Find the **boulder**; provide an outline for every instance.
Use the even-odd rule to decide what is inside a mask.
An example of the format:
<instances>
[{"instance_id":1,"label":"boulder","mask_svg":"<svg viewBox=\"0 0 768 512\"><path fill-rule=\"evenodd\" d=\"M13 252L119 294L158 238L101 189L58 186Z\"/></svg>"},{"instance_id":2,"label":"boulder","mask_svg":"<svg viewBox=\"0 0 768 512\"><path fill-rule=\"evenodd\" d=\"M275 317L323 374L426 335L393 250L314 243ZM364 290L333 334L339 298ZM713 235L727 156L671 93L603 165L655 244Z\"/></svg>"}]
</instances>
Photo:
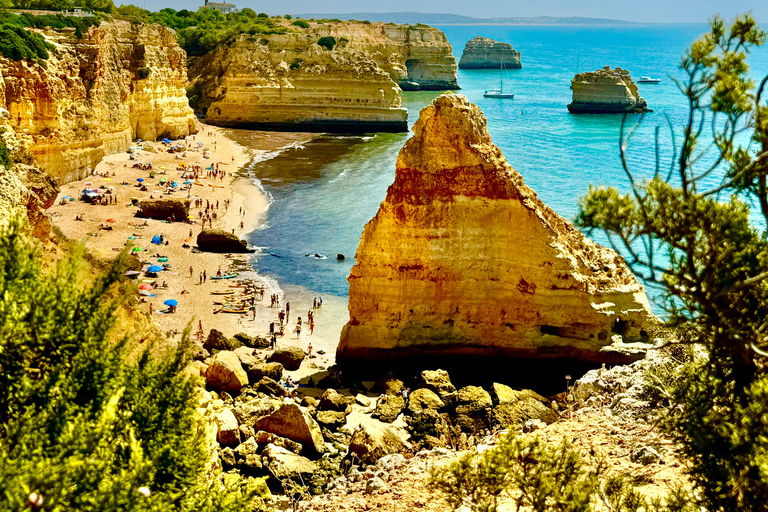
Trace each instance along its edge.
<instances>
[{"instance_id":1,"label":"boulder","mask_svg":"<svg viewBox=\"0 0 768 512\"><path fill-rule=\"evenodd\" d=\"M281 481L287 479L303 480L308 483L312 475L318 468L316 464L303 456L294 453L281 447L269 444L263 451L262 456L263 462L273 477Z\"/></svg>"},{"instance_id":2,"label":"boulder","mask_svg":"<svg viewBox=\"0 0 768 512\"><path fill-rule=\"evenodd\" d=\"M286 347L280 348L273 352L268 358L268 362L276 362L282 364L285 370L292 371L298 370L306 354L301 348L294 346L288 346Z\"/></svg>"},{"instance_id":3,"label":"boulder","mask_svg":"<svg viewBox=\"0 0 768 512\"><path fill-rule=\"evenodd\" d=\"M457 391L454 421L463 431L473 433L489 428L490 410L493 405L490 394L480 387L474 386L467 386Z\"/></svg>"},{"instance_id":4,"label":"boulder","mask_svg":"<svg viewBox=\"0 0 768 512\"><path fill-rule=\"evenodd\" d=\"M302 451L302 445L296 442L286 438L278 436L272 433L261 431L259 431L254 434L253 439L260 445L265 446L269 444L281 447L299 455Z\"/></svg>"},{"instance_id":5,"label":"boulder","mask_svg":"<svg viewBox=\"0 0 768 512\"><path fill-rule=\"evenodd\" d=\"M438 410L443 408L445 404L436 393L429 389L425 388L420 388L410 393L408 397L408 410L413 414L418 413L425 409L433 409Z\"/></svg>"},{"instance_id":6,"label":"boulder","mask_svg":"<svg viewBox=\"0 0 768 512\"><path fill-rule=\"evenodd\" d=\"M375 382L374 389L380 393L394 395L401 395L405 388L404 384L401 380L397 379L390 373Z\"/></svg>"},{"instance_id":7,"label":"boulder","mask_svg":"<svg viewBox=\"0 0 768 512\"><path fill-rule=\"evenodd\" d=\"M443 402L449 405L453 404L455 400L456 389L451 382L449 375L446 371L439 369L434 371L426 370L421 373L419 382L416 388L425 388L430 390L437 394Z\"/></svg>"},{"instance_id":8,"label":"boulder","mask_svg":"<svg viewBox=\"0 0 768 512\"><path fill-rule=\"evenodd\" d=\"M380 458L390 454L399 453L408 447L407 437L403 436L399 430L390 425L371 418L366 418L359 423L350 440L346 458L351 460L355 463L360 462L367 464L375 464Z\"/></svg>"},{"instance_id":9,"label":"boulder","mask_svg":"<svg viewBox=\"0 0 768 512\"><path fill-rule=\"evenodd\" d=\"M267 377L277 382L279 382L283 374L283 366L279 363L266 363L249 354L245 354L238 352L238 356L248 376L249 380L252 384L260 381L263 377Z\"/></svg>"},{"instance_id":10,"label":"boulder","mask_svg":"<svg viewBox=\"0 0 768 512\"><path fill-rule=\"evenodd\" d=\"M391 423L396 420L405 407L405 402L402 396L398 395L381 395L375 409L372 414L372 417L380 420L386 423Z\"/></svg>"},{"instance_id":11,"label":"boulder","mask_svg":"<svg viewBox=\"0 0 768 512\"><path fill-rule=\"evenodd\" d=\"M306 411L301 409L297 404L288 402L281 405L276 409L268 414L256 420L253 424L254 430L263 430L294 441L302 445L306 453L315 454L322 454L326 449L320 428L313 418Z\"/></svg>"},{"instance_id":12,"label":"boulder","mask_svg":"<svg viewBox=\"0 0 768 512\"><path fill-rule=\"evenodd\" d=\"M498 405L506 403L517 401L517 396L512 388L503 384L497 383L493 383L490 392L493 403L493 405Z\"/></svg>"},{"instance_id":13,"label":"boulder","mask_svg":"<svg viewBox=\"0 0 768 512\"><path fill-rule=\"evenodd\" d=\"M234 451L231 447L226 447L220 450L220 457L222 465L225 470L232 468L236 465L236 459Z\"/></svg>"},{"instance_id":14,"label":"boulder","mask_svg":"<svg viewBox=\"0 0 768 512\"><path fill-rule=\"evenodd\" d=\"M189 215L190 198L164 198L162 199L147 199L141 200L139 213L141 217L163 220L170 218L174 218L176 222L181 222L187 219Z\"/></svg>"},{"instance_id":15,"label":"boulder","mask_svg":"<svg viewBox=\"0 0 768 512\"><path fill-rule=\"evenodd\" d=\"M249 438L235 448L234 453L235 455L236 465L243 466L252 470L258 470L262 468L261 456L258 453L258 444L254 438Z\"/></svg>"},{"instance_id":16,"label":"boulder","mask_svg":"<svg viewBox=\"0 0 768 512\"><path fill-rule=\"evenodd\" d=\"M268 348L271 344L270 340L264 337L260 336L251 336L243 332L239 332L232 337L243 345L248 347L261 349Z\"/></svg>"},{"instance_id":17,"label":"boulder","mask_svg":"<svg viewBox=\"0 0 768 512\"><path fill-rule=\"evenodd\" d=\"M216 329L211 329L211 330L203 346L207 351L218 350L227 350L231 351L240 347L241 343L237 340L233 338L232 339L228 338Z\"/></svg>"},{"instance_id":18,"label":"boulder","mask_svg":"<svg viewBox=\"0 0 768 512\"><path fill-rule=\"evenodd\" d=\"M630 454L630 461L643 465L658 464L665 464L665 461L661 454L654 448L650 446L642 446L633 450Z\"/></svg>"},{"instance_id":19,"label":"boulder","mask_svg":"<svg viewBox=\"0 0 768 512\"><path fill-rule=\"evenodd\" d=\"M279 383L268 377L265 376L253 387L258 391L266 394L272 396L279 397L283 397L289 395L286 389L282 387Z\"/></svg>"},{"instance_id":20,"label":"boulder","mask_svg":"<svg viewBox=\"0 0 768 512\"><path fill-rule=\"evenodd\" d=\"M327 389L322 395L319 402L318 409L322 411L338 411L343 412L347 410L347 407L354 403L356 401L353 397L340 394L333 389Z\"/></svg>"},{"instance_id":21,"label":"boulder","mask_svg":"<svg viewBox=\"0 0 768 512\"><path fill-rule=\"evenodd\" d=\"M235 353L230 351L220 351L212 357L211 363L206 372L206 378L209 385L212 389L219 391L239 392L243 387L248 385L248 377Z\"/></svg>"},{"instance_id":22,"label":"boulder","mask_svg":"<svg viewBox=\"0 0 768 512\"><path fill-rule=\"evenodd\" d=\"M231 409L225 408L214 413L214 418L217 428L217 439L220 444L224 446L228 446L237 445L240 441L238 425L238 422Z\"/></svg>"},{"instance_id":23,"label":"boulder","mask_svg":"<svg viewBox=\"0 0 768 512\"><path fill-rule=\"evenodd\" d=\"M197 235L197 243L198 249L205 252L224 253L250 253L255 251L247 248L247 243L239 238L233 233L218 229L204 229Z\"/></svg>"},{"instance_id":24,"label":"boulder","mask_svg":"<svg viewBox=\"0 0 768 512\"><path fill-rule=\"evenodd\" d=\"M329 410L325 410L323 411L318 411L315 416L316 421L320 424L330 429L334 429L346 423L346 415L344 412Z\"/></svg>"},{"instance_id":25,"label":"boulder","mask_svg":"<svg viewBox=\"0 0 768 512\"><path fill-rule=\"evenodd\" d=\"M518 393L518 399L514 401L500 404L493 409L491 414L492 418L492 423L502 428L523 428L526 423L530 420L537 419L542 421L546 424L554 423L559 417L557 413L548 405L546 399L528 389Z\"/></svg>"}]
</instances>

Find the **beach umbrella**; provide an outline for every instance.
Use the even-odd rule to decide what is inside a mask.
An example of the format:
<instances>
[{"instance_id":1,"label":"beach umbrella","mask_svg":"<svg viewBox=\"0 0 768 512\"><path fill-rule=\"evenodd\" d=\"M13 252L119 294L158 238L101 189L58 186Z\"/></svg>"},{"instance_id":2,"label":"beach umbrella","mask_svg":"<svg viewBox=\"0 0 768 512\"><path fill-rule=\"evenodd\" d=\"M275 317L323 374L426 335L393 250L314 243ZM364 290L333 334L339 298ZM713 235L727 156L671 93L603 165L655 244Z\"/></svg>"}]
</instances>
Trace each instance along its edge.
<instances>
[{"instance_id":1,"label":"beach umbrella","mask_svg":"<svg viewBox=\"0 0 768 512\"><path fill-rule=\"evenodd\" d=\"M163 183L167 181L167 179L166 178L162 178L158 181L161 183Z\"/></svg>"},{"instance_id":2,"label":"beach umbrella","mask_svg":"<svg viewBox=\"0 0 768 512\"><path fill-rule=\"evenodd\" d=\"M151 239L151 243L158 245L162 244L162 242L161 238L157 235L156 235Z\"/></svg>"},{"instance_id":3,"label":"beach umbrella","mask_svg":"<svg viewBox=\"0 0 768 512\"><path fill-rule=\"evenodd\" d=\"M174 299L169 299L165 301L164 304L168 306L174 307L178 306L178 301Z\"/></svg>"},{"instance_id":4,"label":"beach umbrella","mask_svg":"<svg viewBox=\"0 0 768 512\"><path fill-rule=\"evenodd\" d=\"M105 178L101 181L108 182L112 181L111 178Z\"/></svg>"},{"instance_id":5,"label":"beach umbrella","mask_svg":"<svg viewBox=\"0 0 768 512\"><path fill-rule=\"evenodd\" d=\"M171 187L175 188L178 187L178 183L174 181L174 182L171 183Z\"/></svg>"},{"instance_id":6,"label":"beach umbrella","mask_svg":"<svg viewBox=\"0 0 768 512\"><path fill-rule=\"evenodd\" d=\"M137 178L138 183L139 182L143 182L145 180L142 178Z\"/></svg>"},{"instance_id":7,"label":"beach umbrella","mask_svg":"<svg viewBox=\"0 0 768 512\"><path fill-rule=\"evenodd\" d=\"M115 219L109 218L111 219L107 219L106 222L113 223L117 222L116 221Z\"/></svg>"},{"instance_id":8,"label":"beach umbrella","mask_svg":"<svg viewBox=\"0 0 768 512\"><path fill-rule=\"evenodd\" d=\"M154 288L150 285L151 284L145 283L138 286L139 290L143 290L150 291Z\"/></svg>"},{"instance_id":9,"label":"beach umbrella","mask_svg":"<svg viewBox=\"0 0 768 512\"><path fill-rule=\"evenodd\" d=\"M165 170L165 167L161 166L160 165L159 169L164 170Z\"/></svg>"},{"instance_id":10,"label":"beach umbrella","mask_svg":"<svg viewBox=\"0 0 768 512\"><path fill-rule=\"evenodd\" d=\"M153 273L162 271L163 269L161 266L157 265L153 265L149 267L148 267L147 271L149 272L153 272Z\"/></svg>"},{"instance_id":11,"label":"beach umbrella","mask_svg":"<svg viewBox=\"0 0 768 512\"><path fill-rule=\"evenodd\" d=\"M132 252L139 252L143 251L143 248L137 246L132 249Z\"/></svg>"},{"instance_id":12,"label":"beach umbrella","mask_svg":"<svg viewBox=\"0 0 768 512\"><path fill-rule=\"evenodd\" d=\"M126 271L124 275L129 277L134 278L140 274L140 272L132 270L128 270L130 271Z\"/></svg>"}]
</instances>

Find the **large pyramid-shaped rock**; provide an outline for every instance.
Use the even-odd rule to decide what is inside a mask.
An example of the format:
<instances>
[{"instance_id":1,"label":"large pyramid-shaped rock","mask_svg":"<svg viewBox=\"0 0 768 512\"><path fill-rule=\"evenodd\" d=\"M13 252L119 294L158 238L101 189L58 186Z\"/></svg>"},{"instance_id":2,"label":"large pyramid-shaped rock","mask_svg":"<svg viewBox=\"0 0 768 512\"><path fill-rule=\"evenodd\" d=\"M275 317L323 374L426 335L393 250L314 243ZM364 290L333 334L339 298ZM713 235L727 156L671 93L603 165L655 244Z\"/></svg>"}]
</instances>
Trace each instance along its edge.
<instances>
[{"instance_id":1,"label":"large pyramid-shaped rock","mask_svg":"<svg viewBox=\"0 0 768 512\"><path fill-rule=\"evenodd\" d=\"M461 95L443 94L422 111L411 138L399 154L395 178L376 216L366 225L357 252L357 261L348 278L350 320L343 330L337 356L339 363L414 356L457 355L581 360L589 362L620 362L633 359L623 342L643 340L647 335L643 330L652 319L645 292L618 253L595 244L541 201L509 164L491 140L482 111Z\"/></svg>"}]
</instances>

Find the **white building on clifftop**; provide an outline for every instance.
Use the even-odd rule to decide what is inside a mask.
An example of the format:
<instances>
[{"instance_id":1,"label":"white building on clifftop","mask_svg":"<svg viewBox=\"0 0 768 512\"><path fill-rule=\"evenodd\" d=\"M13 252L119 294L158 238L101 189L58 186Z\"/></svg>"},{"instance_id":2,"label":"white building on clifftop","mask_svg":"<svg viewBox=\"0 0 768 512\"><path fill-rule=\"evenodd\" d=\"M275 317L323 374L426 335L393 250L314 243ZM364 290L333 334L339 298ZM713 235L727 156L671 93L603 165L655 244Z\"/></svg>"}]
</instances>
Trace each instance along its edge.
<instances>
[{"instance_id":1,"label":"white building on clifftop","mask_svg":"<svg viewBox=\"0 0 768 512\"><path fill-rule=\"evenodd\" d=\"M229 3L225 2L221 3L217 2L210 2L206 0L204 5L199 8L202 9L212 9L220 11L223 14L235 13L238 12L236 5Z\"/></svg>"}]
</instances>

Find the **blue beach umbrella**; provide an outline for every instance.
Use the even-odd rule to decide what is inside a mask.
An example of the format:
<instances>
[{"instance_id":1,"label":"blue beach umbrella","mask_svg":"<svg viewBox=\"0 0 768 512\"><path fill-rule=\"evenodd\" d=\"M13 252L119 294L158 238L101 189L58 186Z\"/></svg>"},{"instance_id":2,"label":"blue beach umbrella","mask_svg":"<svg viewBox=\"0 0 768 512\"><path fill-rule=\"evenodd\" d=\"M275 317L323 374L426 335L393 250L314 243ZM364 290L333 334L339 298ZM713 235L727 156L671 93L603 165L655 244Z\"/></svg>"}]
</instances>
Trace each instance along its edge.
<instances>
[{"instance_id":1,"label":"blue beach umbrella","mask_svg":"<svg viewBox=\"0 0 768 512\"><path fill-rule=\"evenodd\" d=\"M192 180L188 180L183 183L185 185L190 185L194 183Z\"/></svg>"},{"instance_id":2,"label":"blue beach umbrella","mask_svg":"<svg viewBox=\"0 0 768 512\"><path fill-rule=\"evenodd\" d=\"M137 178L138 183L139 182L143 182L145 180L142 178Z\"/></svg>"},{"instance_id":3,"label":"blue beach umbrella","mask_svg":"<svg viewBox=\"0 0 768 512\"><path fill-rule=\"evenodd\" d=\"M174 299L169 299L164 302L165 305L174 307L178 306L178 301Z\"/></svg>"},{"instance_id":4,"label":"blue beach umbrella","mask_svg":"<svg viewBox=\"0 0 768 512\"><path fill-rule=\"evenodd\" d=\"M159 272L163 270L164 269L160 266L156 265L151 265L153 266L148 267L147 271L150 272Z\"/></svg>"},{"instance_id":5,"label":"blue beach umbrella","mask_svg":"<svg viewBox=\"0 0 768 512\"><path fill-rule=\"evenodd\" d=\"M152 239L151 238L151 243L159 245L162 244L162 240L161 239L158 235L154 235Z\"/></svg>"}]
</instances>

